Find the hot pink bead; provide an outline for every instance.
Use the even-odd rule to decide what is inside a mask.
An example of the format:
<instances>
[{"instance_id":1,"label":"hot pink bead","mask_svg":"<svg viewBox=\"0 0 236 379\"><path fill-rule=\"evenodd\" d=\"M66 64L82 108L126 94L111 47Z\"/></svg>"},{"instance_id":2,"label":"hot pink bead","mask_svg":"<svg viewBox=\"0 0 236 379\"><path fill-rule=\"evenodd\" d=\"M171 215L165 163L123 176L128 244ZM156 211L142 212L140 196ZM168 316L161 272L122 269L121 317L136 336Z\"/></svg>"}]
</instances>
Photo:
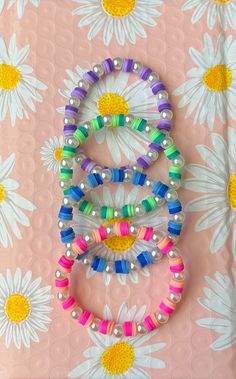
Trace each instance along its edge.
<instances>
[{"instance_id":1,"label":"hot pink bead","mask_svg":"<svg viewBox=\"0 0 236 379\"><path fill-rule=\"evenodd\" d=\"M83 311L83 312L80 317L79 319L79 323L84 326L90 326L92 323L94 319L94 315L91 312L87 311Z\"/></svg>"},{"instance_id":2,"label":"hot pink bead","mask_svg":"<svg viewBox=\"0 0 236 379\"><path fill-rule=\"evenodd\" d=\"M127 336L136 336L137 334L137 323L135 322L127 321L123 323L123 327L124 335Z\"/></svg>"},{"instance_id":3,"label":"hot pink bead","mask_svg":"<svg viewBox=\"0 0 236 379\"><path fill-rule=\"evenodd\" d=\"M100 226L98 229L100 236L102 241L107 239L107 234L106 230L104 226Z\"/></svg>"},{"instance_id":4,"label":"hot pink bead","mask_svg":"<svg viewBox=\"0 0 236 379\"><path fill-rule=\"evenodd\" d=\"M153 233L153 229L152 227L148 227L147 226L146 231L144 238L145 241L149 241L152 237Z\"/></svg>"},{"instance_id":5,"label":"hot pink bead","mask_svg":"<svg viewBox=\"0 0 236 379\"><path fill-rule=\"evenodd\" d=\"M81 252L85 252L87 250L88 246L88 245L85 240L83 236L79 236L81 237L77 238L76 242L81 251Z\"/></svg>"},{"instance_id":6,"label":"hot pink bead","mask_svg":"<svg viewBox=\"0 0 236 379\"><path fill-rule=\"evenodd\" d=\"M55 286L59 288L68 287L69 283L69 282L68 278L63 278L65 279L56 279L55 282Z\"/></svg>"},{"instance_id":7,"label":"hot pink bead","mask_svg":"<svg viewBox=\"0 0 236 379\"><path fill-rule=\"evenodd\" d=\"M151 331L159 327L160 325L160 323L159 323L155 314L156 313L151 313L147 315L144 319L143 323L147 330L150 331Z\"/></svg>"},{"instance_id":8,"label":"hot pink bead","mask_svg":"<svg viewBox=\"0 0 236 379\"><path fill-rule=\"evenodd\" d=\"M117 228L117 231L119 231L119 234L118 235L124 236L128 236L130 233L129 226L128 222L123 221L118 223L117 222L117 226L119 226L119 228Z\"/></svg>"},{"instance_id":9,"label":"hot pink bead","mask_svg":"<svg viewBox=\"0 0 236 379\"><path fill-rule=\"evenodd\" d=\"M71 260L66 257L64 256L65 255L61 256L58 262L60 266L66 269L70 270L74 263L74 260Z\"/></svg>"},{"instance_id":10,"label":"hot pink bead","mask_svg":"<svg viewBox=\"0 0 236 379\"><path fill-rule=\"evenodd\" d=\"M66 299L63 303L62 301L62 306L64 310L68 310L75 304L75 300L74 297L70 296L69 295L68 299Z\"/></svg>"},{"instance_id":11,"label":"hot pink bead","mask_svg":"<svg viewBox=\"0 0 236 379\"><path fill-rule=\"evenodd\" d=\"M174 309L175 311L176 305L176 304L171 301L171 300L166 297L161 303L160 305L160 309L165 313L169 314L173 313Z\"/></svg>"},{"instance_id":12,"label":"hot pink bead","mask_svg":"<svg viewBox=\"0 0 236 379\"><path fill-rule=\"evenodd\" d=\"M159 242L158 240L157 246L163 254L167 254L171 249L173 246L173 242L167 237L163 237Z\"/></svg>"}]
</instances>

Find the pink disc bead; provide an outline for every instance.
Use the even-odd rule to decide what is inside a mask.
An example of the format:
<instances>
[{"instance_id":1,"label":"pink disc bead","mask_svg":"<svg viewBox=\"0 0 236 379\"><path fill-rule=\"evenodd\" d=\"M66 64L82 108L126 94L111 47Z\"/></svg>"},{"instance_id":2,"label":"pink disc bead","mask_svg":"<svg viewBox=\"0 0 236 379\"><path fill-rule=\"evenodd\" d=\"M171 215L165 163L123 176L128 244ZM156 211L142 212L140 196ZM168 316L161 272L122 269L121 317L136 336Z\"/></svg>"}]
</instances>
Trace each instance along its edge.
<instances>
[{"instance_id":1,"label":"pink disc bead","mask_svg":"<svg viewBox=\"0 0 236 379\"><path fill-rule=\"evenodd\" d=\"M98 243L99 243L107 239L107 234L106 230L104 226L100 226L98 229L93 231L92 234L93 237L95 242Z\"/></svg>"},{"instance_id":2,"label":"pink disc bead","mask_svg":"<svg viewBox=\"0 0 236 379\"><path fill-rule=\"evenodd\" d=\"M123 323L123 327L124 335L127 336L136 336L138 331L137 328L137 323L135 322L127 321Z\"/></svg>"},{"instance_id":3,"label":"pink disc bead","mask_svg":"<svg viewBox=\"0 0 236 379\"><path fill-rule=\"evenodd\" d=\"M73 296L69 296L66 300L62 302L62 306L64 310L69 311L73 311L71 310L75 309L76 306L76 302Z\"/></svg>"},{"instance_id":4,"label":"pink disc bead","mask_svg":"<svg viewBox=\"0 0 236 379\"><path fill-rule=\"evenodd\" d=\"M153 234L153 228L151 227L147 227L146 230L146 232L143 239L146 241L148 241L152 238Z\"/></svg>"},{"instance_id":5,"label":"pink disc bead","mask_svg":"<svg viewBox=\"0 0 236 379\"><path fill-rule=\"evenodd\" d=\"M65 279L56 279L55 281L55 285L57 289L57 290L61 291L65 291L67 290L69 285L69 281L68 278L63 278Z\"/></svg>"},{"instance_id":6,"label":"pink disc bead","mask_svg":"<svg viewBox=\"0 0 236 379\"><path fill-rule=\"evenodd\" d=\"M184 265L183 261L181 257L178 257L174 258L169 258L170 271L175 273L176 272L180 272L184 270Z\"/></svg>"},{"instance_id":7,"label":"pink disc bead","mask_svg":"<svg viewBox=\"0 0 236 379\"><path fill-rule=\"evenodd\" d=\"M160 304L160 308L163 312L168 314L172 314L176 307L176 304L171 301L167 296Z\"/></svg>"},{"instance_id":8,"label":"pink disc bead","mask_svg":"<svg viewBox=\"0 0 236 379\"><path fill-rule=\"evenodd\" d=\"M173 278L172 278L170 282L169 287L170 292L177 293L182 293L183 291L184 284L184 280L177 280Z\"/></svg>"},{"instance_id":9,"label":"pink disc bead","mask_svg":"<svg viewBox=\"0 0 236 379\"><path fill-rule=\"evenodd\" d=\"M118 236L126 236L130 235L129 223L125 221L121 221L123 222L116 222L114 225L113 229L114 233Z\"/></svg>"},{"instance_id":10,"label":"pink disc bead","mask_svg":"<svg viewBox=\"0 0 236 379\"><path fill-rule=\"evenodd\" d=\"M78 320L80 324L86 327L89 327L93 322L95 318L93 314L91 312L87 311L83 311L81 315Z\"/></svg>"},{"instance_id":11,"label":"pink disc bead","mask_svg":"<svg viewBox=\"0 0 236 379\"><path fill-rule=\"evenodd\" d=\"M145 327L148 331L151 331L158 328L159 326L160 328L160 323L158 321L157 317L155 313L151 313L146 316L145 317L143 323Z\"/></svg>"},{"instance_id":12,"label":"pink disc bead","mask_svg":"<svg viewBox=\"0 0 236 379\"><path fill-rule=\"evenodd\" d=\"M63 272L67 272L70 273L71 271L71 269L74 263L74 260L71 260L67 258L67 257L63 255L64 256L61 256L58 262L58 263L60 266Z\"/></svg>"},{"instance_id":13,"label":"pink disc bead","mask_svg":"<svg viewBox=\"0 0 236 379\"><path fill-rule=\"evenodd\" d=\"M99 332L102 334L108 335L112 335L116 324L115 323L115 322L108 320L102 320L99 325Z\"/></svg>"},{"instance_id":14,"label":"pink disc bead","mask_svg":"<svg viewBox=\"0 0 236 379\"><path fill-rule=\"evenodd\" d=\"M80 236L76 239L77 249L78 254L82 254L87 250L88 246L88 245L83 236Z\"/></svg>"},{"instance_id":15,"label":"pink disc bead","mask_svg":"<svg viewBox=\"0 0 236 379\"><path fill-rule=\"evenodd\" d=\"M157 246L162 253L165 254L166 254L170 251L173 246L173 243L167 236L162 238L160 239L162 240L158 241Z\"/></svg>"}]
</instances>

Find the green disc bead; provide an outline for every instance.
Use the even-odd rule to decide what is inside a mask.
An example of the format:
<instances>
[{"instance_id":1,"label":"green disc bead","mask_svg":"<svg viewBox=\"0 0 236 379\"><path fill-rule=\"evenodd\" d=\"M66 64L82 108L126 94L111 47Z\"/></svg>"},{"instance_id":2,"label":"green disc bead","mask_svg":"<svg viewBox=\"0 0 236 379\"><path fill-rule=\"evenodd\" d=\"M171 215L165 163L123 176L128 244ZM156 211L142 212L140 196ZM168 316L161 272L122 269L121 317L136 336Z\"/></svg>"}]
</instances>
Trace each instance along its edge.
<instances>
[{"instance_id":1,"label":"green disc bead","mask_svg":"<svg viewBox=\"0 0 236 379\"><path fill-rule=\"evenodd\" d=\"M135 215L135 205L131 204L127 204L123 206L121 210L122 216L122 217L126 218L130 217L134 217Z\"/></svg>"},{"instance_id":2,"label":"green disc bead","mask_svg":"<svg viewBox=\"0 0 236 379\"><path fill-rule=\"evenodd\" d=\"M106 219L110 220L114 218L114 209L111 207L102 206L100 211L100 215L102 219Z\"/></svg>"},{"instance_id":3,"label":"green disc bead","mask_svg":"<svg viewBox=\"0 0 236 379\"><path fill-rule=\"evenodd\" d=\"M182 177L182 168L177 166L170 166L169 171L169 177L174 178L181 179Z\"/></svg>"},{"instance_id":4,"label":"green disc bead","mask_svg":"<svg viewBox=\"0 0 236 379\"><path fill-rule=\"evenodd\" d=\"M73 135L78 141L80 143L84 142L85 140L89 135L86 129L82 126L78 127L76 131L73 134Z\"/></svg>"},{"instance_id":5,"label":"green disc bead","mask_svg":"<svg viewBox=\"0 0 236 379\"><path fill-rule=\"evenodd\" d=\"M134 118L134 120L133 120L131 125L131 129L137 130L142 132L143 130L144 132L145 127L147 124L147 120L146 120L139 118Z\"/></svg>"},{"instance_id":6,"label":"green disc bead","mask_svg":"<svg viewBox=\"0 0 236 379\"><path fill-rule=\"evenodd\" d=\"M71 187L69 188L64 190L63 193L66 198L68 196L69 197L70 195L70 191Z\"/></svg>"},{"instance_id":7,"label":"green disc bead","mask_svg":"<svg viewBox=\"0 0 236 379\"><path fill-rule=\"evenodd\" d=\"M166 135L159 130L157 129L153 129L150 134L150 140L155 143L160 143L165 139Z\"/></svg>"},{"instance_id":8,"label":"green disc bead","mask_svg":"<svg viewBox=\"0 0 236 379\"><path fill-rule=\"evenodd\" d=\"M118 115L113 115L112 118L112 126L115 127L123 127L125 124L125 118L124 114L116 114Z\"/></svg>"},{"instance_id":9,"label":"green disc bead","mask_svg":"<svg viewBox=\"0 0 236 379\"><path fill-rule=\"evenodd\" d=\"M63 149L62 154L62 158L73 158L75 156L76 150L74 147L68 146L64 146Z\"/></svg>"},{"instance_id":10,"label":"green disc bead","mask_svg":"<svg viewBox=\"0 0 236 379\"><path fill-rule=\"evenodd\" d=\"M89 215L91 214L94 207L92 203L86 200L83 200L79 207L79 210L84 213L84 214Z\"/></svg>"},{"instance_id":11,"label":"green disc bead","mask_svg":"<svg viewBox=\"0 0 236 379\"><path fill-rule=\"evenodd\" d=\"M65 168L61 168L60 171L60 179L63 180L67 180L72 178L73 174L73 169Z\"/></svg>"},{"instance_id":12,"label":"green disc bead","mask_svg":"<svg viewBox=\"0 0 236 379\"><path fill-rule=\"evenodd\" d=\"M164 150L164 152L166 156L169 160L172 160L179 155L180 155L180 153L177 149L175 145L172 145L168 147Z\"/></svg>"},{"instance_id":13,"label":"green disc bead","mask_svg":"<svg viewBox=\"0 0 236 379\"><path fill-rule=\"evenodd\" d=\"M103 118L102 116L98 116L91 121L91 126L94 132L95 131L96 131L104 127L104 123Z\"/></svg>"},{"instance_id":14,"label":"green disc bead","mask_svg":"<svg viewBox=\"0 0 236 379\"><path fill-rule=\"evenodd\" d=\"M157 204L153 196L151 196L143 200L141 201L143 202L141 202L144 207L146 211L146 212L150 212L151 211L157 207Z\"/></svg>"}]
</instances>

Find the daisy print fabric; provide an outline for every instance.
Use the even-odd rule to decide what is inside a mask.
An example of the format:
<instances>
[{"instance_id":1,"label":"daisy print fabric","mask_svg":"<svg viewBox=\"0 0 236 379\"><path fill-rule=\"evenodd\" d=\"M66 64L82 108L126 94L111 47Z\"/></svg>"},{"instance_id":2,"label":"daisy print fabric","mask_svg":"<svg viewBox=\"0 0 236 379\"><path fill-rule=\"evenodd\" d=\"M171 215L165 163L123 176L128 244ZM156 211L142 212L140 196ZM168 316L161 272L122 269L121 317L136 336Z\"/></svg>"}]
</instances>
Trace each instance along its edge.
<instances>
[{"instance_id":1,"label":"daisy print fabric","mask_svg":"<svg viewBox=\"0 0 236 379\"><path fill-rule=\"evenodd\" d=\"M15 6L17 13L18 18L22 18L25 8L28 4L34 5L32 6L38 7L40 3L40 0L0 0L0 12L2 11L5 6L7 9L8 10L12 8L12 6Z\"/></svg>"},{"instance_id":2,"label":"daisy print fabric","mask_svg":"<svg viewBox=\"0 0 236 379\"><path fill-rule=\"evenodd\" d=\"M165 362L157 357L158 351L162 350L166 345L163 341L155 344L149 342L156 333L155 331L147 335L136 338L126 338L118 340L114 337L105 336L105 338L101 335L88 331L90 337L94 345L88 348L83 355L88 358L69 373L68 378L100 379L101 378L107 379L111 378L124 379L136 378L149 379L150 377L145 368L151 368L157 371L157 376L159 369L165 368ZM135 306L129 309L124 302L120 307L117 321L121 323L125 320L134 321L140 321L145 313L146 305L139 309ZM104 319L112 319L112 313L109 307L105 305L103 315Z\"/></svg>"},{"instance_id":3,"label":"daisy print fabric","mask_svg":"<svg viewBox=\"0 0 236 379\"><path fill-rule=\"evenodd\" d=\"M42 102L42 97L39 91L44 91L47 89L46 85L37 79L32 75L33 69L28 65L25 62L30 52L30 46L26 45L20 49L17 47L16 34L13 34L10 39L8 47L2 36L0 36L0 100L1 104L0 109L0 122L5 119L8 112L10 113L11 126L15 126L17 118L23 120L23 117L30 118L27 109L29 109L34 112L36 111L35 102Z\"/></svg>"},{"instance_id":4,"label":"daisy print fabric","mask_svg":"<svg viewBox=\"0 0 236 379\"><path fill-rule=\"evenodd\" d=\"M113 37L114 37L119 45L124 46L126 39L130 44L135 44L138 37L147 38L146 26L151 27L156 26L156 18L161 15L160 8L164 1L160 0L119 0L115 1L111 0L72 0L79 5L73 12L74 15L80 16L79 27L89 26L88 39L91 40L99 34L102 33L103 42L107 46L109 45Z\"/></svg>"},{"instance_id":5,"label":"daisy print fabric","mask_svg":"<svg viewBox=\"0 0 236 379\"><path fill-rule=\"evenodd\" d=\"M104 80L93 86L88 97L83 103L80 109L80 122L88 121L100 114L100 115L113 114L123 114L132 113L133 115L147 119L151 121L157 120L159 116L157 110L156 104L157 102L150 89L142 80L137 79L131 84L128 83L129 75L126 73L120 72L117 77L108 74ZM93 135L98 144L106 143L108 149L115 164L120 164L122 155L126 158L127 162L131 161L132 163L136 162L137 155L145 154L148 143L143 134L136 133L129 128L118 128L111 127L105 128ZM77 83L86 71L77 65L75 73L67 69L68 79L64 80L65 88L58 91L64 98L69 98L71 91L76 87ZM61 107L57 110L62 113L64 112L64 107Z\"/></svg>"}]
</instances>

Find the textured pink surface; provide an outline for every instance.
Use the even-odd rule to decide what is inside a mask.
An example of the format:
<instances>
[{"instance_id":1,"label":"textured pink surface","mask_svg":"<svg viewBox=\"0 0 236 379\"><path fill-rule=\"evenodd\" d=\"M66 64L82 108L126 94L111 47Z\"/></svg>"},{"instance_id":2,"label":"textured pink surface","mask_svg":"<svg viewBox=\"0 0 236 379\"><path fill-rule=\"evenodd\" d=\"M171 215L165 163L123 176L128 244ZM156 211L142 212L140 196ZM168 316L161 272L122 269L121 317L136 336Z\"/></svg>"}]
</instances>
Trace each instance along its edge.
<instances>
[{"instance_id":1,"label":"textured pink surface","mask_svg":"<svg viewBox=\"0 0 236 379\"><path fill-rule=\"evenodd\" d=\"M56 222L60 198L56 175L52 171L48 172L40 160L40 150L46 140L53 136L62 134L62 115L57 112L56 108L64 105L65 101L58 92L58 88L64 88L63 80L67 78L65 69L74 69L78 63L81 67L90 68L93 62L99 62L106 56L129 56L146 63L160 74L170 93L186 80L186 73L193 65L188 53L190 45L201 51L203 44L203 34L207 29L205 16L194 26L191 22L191 14L181 11L180 0L166 0L161 8L162 15L158 18L156 27L146 27L147 39L138 38L136 45L126 44L121 48L114 38L109 47L104 46L101 33L92 42L87 39L87 27L77 28L78 17L72 15L72 10L77 6L71 0L58 1L42 0L38 8L28 5L22 19L18 21L14 7L9 12L5 9L0 16L0 33L8 43L13 31L17 36L17 45L21 47L29 43L32 48L26 62L34 69L34 75L48 87L47 91L41 92L44 102L36 104L36 113L29 111L29 119L17 120L15 128L11 128L9 117L1 123L0 136L1 154L4 160L14 151L16 155L16 162L11 176L20 182L19 192L35 205L37 209L29 214L30 228L21 227L22 241L14 237L13 247L1 248L0 268L3 275L9 267L13 273L17 267L21 267L22 271L32 270L34 279L39 276L43 277L42 285L53 284L56 261L61 251ZM188 213L183 235L179 244L186 266L187 278L183 301L171 320L159 333L152 338L151 343L166 342L165 348L152 355L164 361L166 366L163 370L146 369L151 378L170 379L232 379L236 377L235 354L234 345L225 350L213 351L210 346L217 336L214 330L202 328L196 324L196 320L212 315L196 301L203 294L202 289L206 284L204 275L212 277L217 270L231 277L231 265L235 266L231 253L231 236L219 253L212 255L209 251L209 241L212 229L196 234L193 228L200 214ZM73 323L69 316L63 312L56 300L52 300L53 312L49 315L52 320L48 333L40 333L40 343L32 343L30 350L22 347L19 351L12 345L7 351L3 336L0 340L0 378L5 379L38 379L42 378L61 379L66 377L71 370L86 359L82 354L92 343L87 331ZM104 305L108 304L115 315L123 301L140 308L144 304L152 311L162 296L162 291L168 282L168 274L163 275L165 264L150 268L151 277L139 276L139 284L133 284L129 281L125 287L114 280L106 288L99 273L87 281L83 267L79 266L77 291L83 305L101 316ZM185 111L177 108L178 98L171 96L175 112L173 135L184 156L187 163L202 163L195 148L197 144L211 145L210 133L205 125L193 125L193 119L184 117ZM193 192L181 189L180 196L184 204L194 197ZM225 136L225 126L217 120L214 127L215 132ZM161 160L152 167L150 173L154 176L160 173ZM216 27L211 33L214 41L219 32ZM111 162L111 157L107 151L107 162ZM235 126L229 118L228 125ZM166 178L164 168L162 178ZM92 155L96 157L95 148ZM236 35L231 29L230 34Z\"/></svg>"}]
</instances>

